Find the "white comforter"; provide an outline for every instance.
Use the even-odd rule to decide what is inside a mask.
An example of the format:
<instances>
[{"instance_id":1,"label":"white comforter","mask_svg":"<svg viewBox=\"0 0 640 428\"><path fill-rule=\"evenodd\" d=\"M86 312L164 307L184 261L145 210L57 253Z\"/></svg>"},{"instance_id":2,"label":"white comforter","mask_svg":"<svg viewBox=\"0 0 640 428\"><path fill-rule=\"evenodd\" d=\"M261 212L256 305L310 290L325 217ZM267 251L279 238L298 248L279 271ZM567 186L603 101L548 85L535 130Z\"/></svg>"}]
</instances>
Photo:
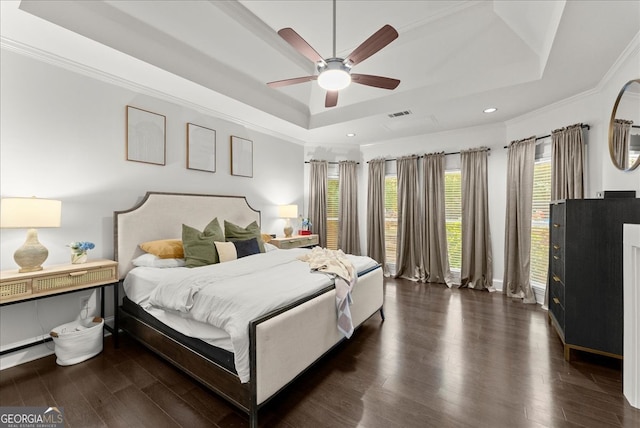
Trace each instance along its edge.
<instances>
[{"instance_id":1,"label":"white comforter","mask_svg":"<svg viewBox=\"0 0 640 428\"><path fill-rule=\"evenodd\" d=\"M210 324L223 329L229 334L233 346L236 370L241 382L246 382L250 379L249 358L249 322L271 311L286 305L323 288L333 283L333 275L317 272L311 272L308 263L298 260L299 256L309 251L305 249L291 249L274 251L245 257L234 261L191 269L171 269L150 296L150 304L167 310L178 311L186 317ZM375 266L376 262L370 258L348 255L358 272Z\"/></svg>"}]
</instances>

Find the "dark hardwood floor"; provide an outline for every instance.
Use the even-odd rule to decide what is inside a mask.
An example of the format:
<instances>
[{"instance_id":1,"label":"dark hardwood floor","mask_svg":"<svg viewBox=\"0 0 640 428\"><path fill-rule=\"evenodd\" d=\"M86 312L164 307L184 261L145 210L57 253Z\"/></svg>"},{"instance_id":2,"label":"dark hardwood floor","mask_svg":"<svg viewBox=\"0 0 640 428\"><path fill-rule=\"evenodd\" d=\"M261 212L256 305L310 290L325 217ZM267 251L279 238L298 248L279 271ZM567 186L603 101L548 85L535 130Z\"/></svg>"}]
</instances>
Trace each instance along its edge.
<instances>
[{"instance_id":1,"label":"dark hardwood floor","mask_svg":"<svg viewBox=\"0 0 640 428\"><path fill-rule=\"evenodd\" d=\"M339 346L262 409L259 417L262 427L378 427L382 428L435 427L640 427L640 411L631 407L622 394L621 367L620 361L578 353L570 364L564 361L561 343L539 306L525 305L496 293L450 289L440 285L418 284L402 280L386 280L385 323L375 314L350 339ZM108 337L103 352L91 360L69 367L56 366L54 355L0 372L0 406L60 406L64 408L67 427L248 427L248 417L124 335L119 349L114 349Z\"/></svg>"}]
</instances>

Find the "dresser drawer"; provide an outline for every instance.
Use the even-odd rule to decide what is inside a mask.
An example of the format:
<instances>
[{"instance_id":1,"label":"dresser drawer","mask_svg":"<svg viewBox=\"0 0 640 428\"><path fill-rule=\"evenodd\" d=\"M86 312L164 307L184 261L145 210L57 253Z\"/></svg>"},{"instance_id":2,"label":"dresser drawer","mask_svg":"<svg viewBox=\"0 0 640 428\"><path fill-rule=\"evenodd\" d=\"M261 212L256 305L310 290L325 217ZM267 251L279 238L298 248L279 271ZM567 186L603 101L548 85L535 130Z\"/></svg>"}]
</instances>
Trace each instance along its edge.
<instances>
[{"instance_id":1,"label":"dresser drawer","mask_svg":"<svg viewBox=\"0 0 640 428\"><path fill-rule=\"evenodd\" d=\"M22 279L4 282L0 286L0 301L28 296L32 294L32 280L29 278L25 279Z\"/></svg>"},{"instance_id":2,"label":"dresser drawer","mask_svg":"<svg viewBox=\"0 0 640 428\"><path fill-rule=\"evenodd\" d=\"M319 242L318 235L301 235L299 236L295 236L288 238L277 238L273 239L268 243L270 243L281 249L288 249L306 247L318 245Z\"/></svg>"},{"instance_id":3,"label":"dresser drawer","mask_svg":"<svg viewBox=\"0 0 640 428\"><path fill-rule=\"evenodd\" d=\"M559 282L555 282L552 280L550 285L549 306L549 310L554 316L561 329L565 330L564 329L565 325L565 313L564 300L565 296L564 289L564 285Z\"/></svg>"},{"instance_id":4,"label":"dresser drawer","mask_svg":"<svg viewBox=\"0 0 640 428\"><path fill-rule=\"evenodd\" d=\"M43 292L54 291L61 289L109 282L117 282L115 267L102 267L104 268L80 270L57 275L53 275L44 277L34 278L32 285L32 291L34 294Z\"/></svg>"},{"instance_id":5,"label":"dresser drawer","mask_svg":"<svg viewBox=\"0 0 640 428\"><path fill-rule=\"evenodd\" d=\"M552 252L551 257L549 270L551 282L552 281L565 283L565 267L564 254L561 252Z\"/></svg>"}]
</instances>

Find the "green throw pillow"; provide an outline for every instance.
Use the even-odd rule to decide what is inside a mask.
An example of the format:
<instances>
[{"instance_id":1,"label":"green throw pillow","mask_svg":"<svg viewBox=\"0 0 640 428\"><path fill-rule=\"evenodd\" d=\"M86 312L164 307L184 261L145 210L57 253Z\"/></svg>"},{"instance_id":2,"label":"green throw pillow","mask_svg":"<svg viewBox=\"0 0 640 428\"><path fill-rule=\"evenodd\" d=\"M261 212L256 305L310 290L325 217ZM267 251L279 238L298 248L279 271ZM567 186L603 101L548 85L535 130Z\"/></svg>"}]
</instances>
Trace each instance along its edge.
<instances>
[{"instance_id":1,"label":"green throw pillow","mask_svg":"<svg viewBox=\"0 0 640 428\"><path fill-rule=\"evenodd\" d=\"M185 262L186 267L191 268L213 264L219 262L218 254L215 246L214 241L224 241L224 235L217 218L214 218L205 228L202 232L192 227L182 224L182 238L184 250Z\"/></svg>"},{"instance_id":2,"label":"green throw pillow","mask_svg":"<svg viewBox=\"0 0 640 428\"><path fill-rule=\"evenodd\" d=\"M249 240L247 239L256 238L257 243L261 253L265 252L264 244L261 235L261 231L256 221L253 222L244 228L238 226L225 220L224 223L224 230L226 241Z\"/></svg>"}]
</instances>

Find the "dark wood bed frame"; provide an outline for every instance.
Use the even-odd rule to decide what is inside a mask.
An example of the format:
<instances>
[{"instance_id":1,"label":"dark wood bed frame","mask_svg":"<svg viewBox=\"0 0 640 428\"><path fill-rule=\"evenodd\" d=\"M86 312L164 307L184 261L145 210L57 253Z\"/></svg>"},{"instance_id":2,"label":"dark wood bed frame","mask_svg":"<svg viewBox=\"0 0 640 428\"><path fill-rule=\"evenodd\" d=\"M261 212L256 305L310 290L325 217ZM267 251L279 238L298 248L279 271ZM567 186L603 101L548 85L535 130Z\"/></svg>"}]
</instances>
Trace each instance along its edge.
<instances>
[{"instance_id":1,"label":"dark wood bed frame","mask_svg":"<svg viewBox=\"0 0 640 428\"><path fill-rule=\"evenodd\" d=\"M323 353L275 391L259 402L258 391L258 371L257 367L259 334L258 330L279 317L289 316L290 310L298 308L302 309L293 312L303 313L307 305L311 307L322 304L326 306L326 301L331 295L335 303L335 288L331 286L301 300L267 314L251 322L249 327L250 349L250 381L242 384L236 374L226 369L196 350L171 337L140 319L120 305L119 289L124 276L122 276L114 294L116 313L114 330L120 329L127 333L142 344L222 397L248 414L251 428L258 428L258 412L270 399L300 376L319 359L344 340L340 339L325 349ZM366 308L367 312L360 317L358 327L378 311L384 321L382 301L382 270L379 265L360 276L359 281L365 280L371 289L371 293L376 293L373 306ZM131 210L114 212L114 220L116 260L118 261L119 237L118 217L124 214L130 214L154 197L191 196L195 197L232 198L227 196L177 194L149 192L141 202ZM114 342L117 346L118 340L115 332ZM166 235L157 239L168 238ZM131 261L123 260L126 264Z\"/></svg>"}]
</instances>

